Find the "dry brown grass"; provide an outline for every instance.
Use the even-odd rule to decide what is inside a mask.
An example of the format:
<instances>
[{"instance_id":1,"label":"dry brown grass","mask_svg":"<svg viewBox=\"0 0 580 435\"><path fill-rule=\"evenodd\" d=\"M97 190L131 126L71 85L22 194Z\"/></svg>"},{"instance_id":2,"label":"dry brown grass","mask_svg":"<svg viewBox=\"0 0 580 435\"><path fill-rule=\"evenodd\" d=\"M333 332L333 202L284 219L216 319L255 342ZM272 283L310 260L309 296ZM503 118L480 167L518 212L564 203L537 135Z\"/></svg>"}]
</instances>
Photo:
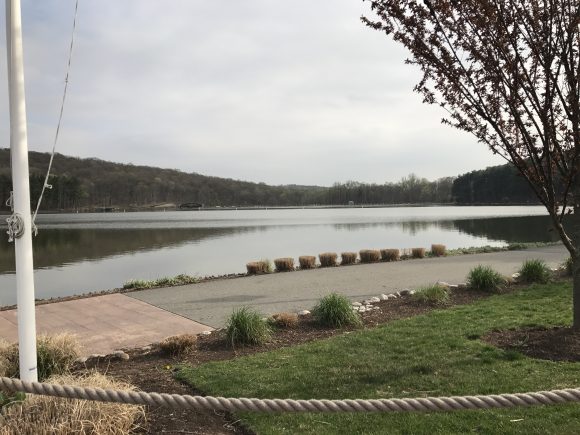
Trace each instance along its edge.
<instances>
[{"instance_id":1,"label":"dry brown grass","mask_svg":"<svg viewBox=\"0 0 580 435\"><path fill-rule=\"evenodd\" d=\"M144 407L140 406L79 400L74 400L32 395L23 402L6 407L0 417L0 435L57 435L80 434L103 434L122 435L131 433L144 418ZM69 375L51 377L47 382L55 384L108 389L125 390L135 390L132 385L116 381L98 373L92 373L82 377L73 377Z\"/></svg>"},{"instance_id":2,"label":"dry brown grass","mask_svg":"<svg viewBox=\"0 0 580 435\"><path fill-rule=\"evenodd\" d=\"M357 253L355 252L345 252L341 253L341 265L347 265L356 263L357 257Z\"/></svg>"},{"instance_id":3,"label":"dry brown grass","mask_svg":"<svg viewBox=\"0 0 580 435\"><path fill-rule=\"evenodd\" d=\"M316 257L314 256L300 256L299 259L300 268L303 269L311 269L315 267L316 261Z\"/></svg>"},{"instance_id":4,"label":"dry brown grass","mask_svg":"<svg viewBox=\"0 0 580 435\"><path fill-rule=\"evenodd\" d=\"M438 257L445 256L446 254L446 246L442 244L432 244L431 247L431 251L432 255Z\"/></svg>"},{"instance_id":5,"label":"dry brown grass","mask_svg":"<svg viewBox=\"0 0 580 435\"><path fill-rule=\"evenodd\" d=\"M423 258L425 257L426 249L424 248L412 248L411 253L412 257L415 258Z\"/></svg>"},{"instance_id":6,"label":"dry brown grass","mask_svg":"<svg viewBox=\"0 0 580 435\"><path fill-rule=\"evenodd\" d=\"M251 262L246 264L247 272L248 274L252 275L254 274L271 273L272 271L271 263L267 260L261 260L259 261Z\"/></svg>"},{"instance_id":7,"label":"dry brown grass","mask_svg":"<svg viewBox=\"0 0 580 435\"><path fill-rule=\"evenodd\" d=\"M379 252L381 252L381 257L383 261L387 261L387 262L400 260L400 253L399 249L383 249Z\"/></svg>"},{"instance_id":8,"label":"dry brown grass","mask_svg":"<svg viewBox=\"0 0 580 435\"><path fill-rule=\"evenodd\" d=\"M163 353L167 355L174 356L178 356L185 353L189 352L195 348L197 341L197 336L193 334L183 334L179 335L167 337L158 344L159 350Z\"/></svg>"},{"instance_id":9,"label":"dry brown grass","mask_svg":"<svg viewBox=\"0 0 580 435\"><path fill-rule=\"evenodd\" d=\"M280 272L293 271L294 269L294 259L292 258L278 258L274 260L276 271Z\"/></svg>"},{"instance_id":10,"label":"dry brown grass","mask_svg":"<svg viewBox=\"0 0 580 435\"><path fill-rule=\"evenodd\" d=\"M272 324L277 327L287 329L296 327L298 323L298 315L295 313L281 312L283 313L278 313L271 316Z\"/></svg>"},{"instance_id":11,"label":"dry brown grass","mask_svg":"<svg viewBox=\"0 0 580 435\"><path fill-rule=\"evenodd\" d=\"M321 266L322 267L329 267L336 266L337 264L337 257L338 257L336 253L326 252L328 253L323 253L319 254L319 258Z\"/></svg>"},{"instance_id":12,"label":"dry brown grass","mask_svg":"<svg viewBox=\"0 0 580 435\"><path fill-rule=\"evenodd\" d=\"M361 260L362 263L370 263L380 261L381 257L381 254L379 250L361 250L359 253Z\"/></svg>"},{"instance_id":13,"label":"dry brown grass","mask_svg":"<svg viewBox=\"0 0 580 435\"><path fill-rule=\"evenodd\" d=\"M53 335L41 335L37 337L37 367L39 380L43 380L53 375L62 374L67 373L76 359L80 356L81 347L75 335L68 333L62 333ZM7 377L19 377L19 369L18 344L10 344L4 341L0 343L0 375Z\"/></svg>"}]
</instances>

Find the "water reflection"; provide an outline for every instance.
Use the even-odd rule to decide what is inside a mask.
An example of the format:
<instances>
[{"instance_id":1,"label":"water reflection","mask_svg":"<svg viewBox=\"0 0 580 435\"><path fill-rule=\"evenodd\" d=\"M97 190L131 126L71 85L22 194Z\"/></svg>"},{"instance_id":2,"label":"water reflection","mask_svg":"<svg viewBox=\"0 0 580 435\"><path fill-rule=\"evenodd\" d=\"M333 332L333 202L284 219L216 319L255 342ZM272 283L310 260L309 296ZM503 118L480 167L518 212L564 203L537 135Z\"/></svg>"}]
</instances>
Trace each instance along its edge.
<instances>
[{"instance_id":1,"label":"water reflection","mask_svg":"<svg viewBox=\"0 0 580 435\"><path fill-rule=\"evenodd\" d=\"M331 231L352 233L366 232L360 243L376 234L377 239L388 234L395 247L409 247L411 242L405 243L405 234L412 237L428 232L465 234L471 236L452 242L463 246L493 242L549 242L558 240L558 234L552 230L548 216L523 216L480 219L472 219L387 222L376 222L325 224L300 224L183 228L149 228L133 229L83 228L65 229L57 227L42 230L34 240L35 269L45 269L125 255L198 244L216 239L224 239L238 243L255 244L257 240L264 244L266 239L276 240L282 256L286 246L291 246L301 238L309 239L309 243L302 242L305 246L316 245L311 239ZM14 272L14 256L13 245L0 237L0 274ZM265 233L264 236L241 238L236 236L253 233ZM444 240L427 240L427 244L434 242L449 243ZM338 250L356 248L349 246L339 246ZM243 264L248 258L238 258L238 264ZM350 234L349 240L357 239ZM398 234L395 240L391 234Z\"/></svg>"}]
</instances>

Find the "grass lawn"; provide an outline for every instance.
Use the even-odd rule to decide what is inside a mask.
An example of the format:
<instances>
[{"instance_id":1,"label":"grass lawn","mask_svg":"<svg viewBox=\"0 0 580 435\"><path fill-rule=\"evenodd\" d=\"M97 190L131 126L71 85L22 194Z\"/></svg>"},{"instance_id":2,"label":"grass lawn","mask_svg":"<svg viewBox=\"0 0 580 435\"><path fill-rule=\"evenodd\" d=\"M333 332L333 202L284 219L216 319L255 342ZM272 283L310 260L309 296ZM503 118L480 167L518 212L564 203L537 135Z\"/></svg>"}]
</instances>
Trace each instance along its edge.
<instances>
[{"instance_id":1,"label":"grass lawn","mask_svg":"<svg viewBox=\"0 0 580 435\"><path fill-rule=\"evenodd\" d=\"M217 363L209 363L196 368L183 367L176 375L180 378L213 396L306 399L390 398L523 392L580 386L580 363L555 362L532 359L515 352L498 349L481 341L480 337L492 329L545 325L568 325L571 321L571 283L532 286L507 295L498 295L471 305L436 311L429 314L391 323L379 328L359 331L312 343ZM239 417L252 429L261 434L408 434L457 433L580 434L580 404L490 411L466 411L443 413L364 414L279 414L275 415L240 413Z\"/></svg>"}]
</instances>

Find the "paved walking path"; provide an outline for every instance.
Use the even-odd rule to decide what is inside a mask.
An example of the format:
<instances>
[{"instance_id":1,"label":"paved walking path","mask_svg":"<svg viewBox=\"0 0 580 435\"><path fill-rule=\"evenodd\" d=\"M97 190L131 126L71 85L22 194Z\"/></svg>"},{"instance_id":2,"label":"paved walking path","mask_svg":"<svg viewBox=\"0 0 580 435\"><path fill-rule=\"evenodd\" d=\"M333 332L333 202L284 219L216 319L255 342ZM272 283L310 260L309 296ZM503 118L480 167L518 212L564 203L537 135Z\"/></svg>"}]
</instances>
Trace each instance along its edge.
<instances>
[{"instance_id":1,"label":"paved walking path","mask_svg":"<svg viewBox=\"0 0 580 435\"><path fill-rule=\"evenodd\" d=\"M213 329L209 327L121 294L108 295L42 305L38 306L36 312L38 334L49 333L70 332L77 335L85 354L105 354L119 349L143 346L159 341L171 335L186 333L198 333ZM0 337L10 342L17 342L17 310L0 311Z\"/></svg>"},{"instance_id":2,"label":"paved walking path","mask_svg":"<svg viewBox=\"0 0 580 435\"><path fill-rule=\"evenodd\" d=\"M265 314L286 311L294 311L311 308L320 297L335 291L357 300L383 293L392 293L405 288L413 288L441 281L452 283L464 282L467 274L472 267L478 264L489 265L503 274L512 275L526 259L543 258L551 267L556 267L568 257L568 253L562 245L532 249L484 254L464 255L387 263L370 264L318 269L213 281L177 287L145 290L127 294L130 296L169 311L214 327L222 327L233 309L245 305L255 307Z\"/></svg>"}]
</instances>

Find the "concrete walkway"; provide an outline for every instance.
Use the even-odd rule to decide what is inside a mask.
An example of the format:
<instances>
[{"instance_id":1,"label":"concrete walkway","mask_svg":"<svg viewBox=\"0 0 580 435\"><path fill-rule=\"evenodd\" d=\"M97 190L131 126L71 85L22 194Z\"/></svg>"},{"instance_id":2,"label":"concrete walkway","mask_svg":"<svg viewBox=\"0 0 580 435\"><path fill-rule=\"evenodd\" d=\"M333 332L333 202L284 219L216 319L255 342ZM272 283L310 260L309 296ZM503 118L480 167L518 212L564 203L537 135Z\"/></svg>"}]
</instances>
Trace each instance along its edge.
<instances>
[{"instance_id":1,"label":"concrete walkway","mask_svg":"<svg viewBox=\"0 0 580 435\"><path fill-rule=\"evenodd\" d=\"M83 347L84 354L105 354L119 349L143 346L159 341L168 336L186 333L199 333L212 328L121 294L108 295L42 305L36 307L37 332L51 334L62 332L70 332L76 334ZM0 337L10 342L18 341L17 326L17 310L0 311Z\"/></svg>"},{"instance_id":2,"label":"concrete walkway","mask_svg":"<svg viewBox=\"0 0 580 435\"><path fill-rule=\"evenodd\" d=\"M413 288L441 281L452 283L464 282L470 269L479 264L488 265L506 275L512 275L526 259L542 259L555 268L569 256L564 246L551 246L534 249L483 254L465 255L417 260L309 270L213 281L178 287L145 290L127 294L132 297L207 325L222 327L234 308L246 305L254 307L265 314L286 311L294 311L311 308L320 297L335 291L357 300L383 293L393 293L404 288Z\"/></svg>"}]
</instances>

